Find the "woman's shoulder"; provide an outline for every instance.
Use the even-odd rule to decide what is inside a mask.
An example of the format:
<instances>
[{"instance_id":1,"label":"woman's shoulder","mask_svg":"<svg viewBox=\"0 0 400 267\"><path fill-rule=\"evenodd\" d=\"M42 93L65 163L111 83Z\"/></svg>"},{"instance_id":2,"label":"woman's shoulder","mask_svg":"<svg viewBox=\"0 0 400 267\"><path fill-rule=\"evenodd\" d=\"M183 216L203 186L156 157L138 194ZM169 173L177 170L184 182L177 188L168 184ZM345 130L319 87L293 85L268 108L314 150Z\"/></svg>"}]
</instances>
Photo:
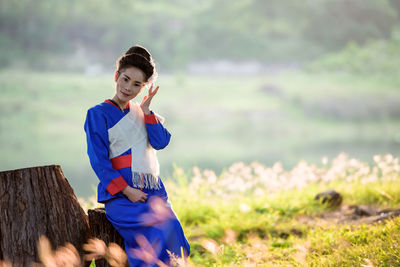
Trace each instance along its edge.
<instances>
[{"instance_id":1,"label":"woman's shoulder","mask_svg":"<svg viewBox=\"0 0 400 267\"><path fill-rule=\"evenodd\" d=\"M87 110L86 119L88 121L93 121L94 123L105 122L108 128L112 126L121 119L121 114L120 110L106 100L102 102L95 105L91 107Z\"/></svg>"},{"instance_id":2,"label":"woman's shoulder","mask_svg":"<svg viewBox=\"0 0 400 267\"><path fill-rule=\"evenodd\" d=\"M89 108L88 108L85 121L85 130L86 128L87 127L95 131L99 131L101 128L103 132L103 130L107 129L110 122L109 112L107 112L107 107L104 103L104 102L95 105Z\"/></svg>"},{"instance_id":3,"label":"woman's shoulder","mask_svg":"<svg viewBox=\"0 0 400 267\"><path fill-rule=\"evenodd\" d=\"M86 121L108 121L107 116L108 112L107 111L107 106L106 106L103 101L102 103L99 103L89 108L88 109L86 115Z\"/></svg>"},{"instance_id":4,"label":"woman's shoulder","mask_svg":"<svg viewBox=\"0 0 400 267\"><path fill-rule=\"evenodd\" d=\"M97 104L93 106L88 109L88 113L94 113L98 114L99 113L106 114L110 108L110 105L105 101L102 102Z\"/></svg>"}]
</instances>

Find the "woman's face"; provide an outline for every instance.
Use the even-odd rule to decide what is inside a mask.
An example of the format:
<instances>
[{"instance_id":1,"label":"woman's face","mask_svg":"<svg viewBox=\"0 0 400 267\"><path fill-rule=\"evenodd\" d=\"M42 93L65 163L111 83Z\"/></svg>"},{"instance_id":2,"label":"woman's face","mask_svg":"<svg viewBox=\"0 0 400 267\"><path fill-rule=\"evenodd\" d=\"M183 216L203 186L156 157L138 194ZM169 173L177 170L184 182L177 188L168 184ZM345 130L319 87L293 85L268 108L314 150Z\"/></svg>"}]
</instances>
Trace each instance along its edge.
<instances>
[{"instance_id":1,"label":"woman's face","mask_svg":"<svg viewBox=\"0 0 400 267\"><path fill-rule=\"evenodd\" d=\"M145 81L145 75L141 69L134 67L129 67L119 71L116 75L116 94L114 98L121 103L125 103L134 98L138 95L146 84Z\"/></svg>"}]
</instances>

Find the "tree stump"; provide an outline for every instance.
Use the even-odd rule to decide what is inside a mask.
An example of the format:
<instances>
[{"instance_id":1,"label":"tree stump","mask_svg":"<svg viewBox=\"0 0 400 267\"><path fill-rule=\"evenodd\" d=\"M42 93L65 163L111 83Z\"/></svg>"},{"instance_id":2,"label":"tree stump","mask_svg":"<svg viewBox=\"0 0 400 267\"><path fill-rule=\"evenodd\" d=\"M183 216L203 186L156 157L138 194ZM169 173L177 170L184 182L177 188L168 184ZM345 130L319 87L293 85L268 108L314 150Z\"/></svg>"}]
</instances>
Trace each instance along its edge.
<instances>
[{"instance_id":1,"label":"tree stump","mask_svg":"<svg viewBox=\"0 0 400 267\"><path fill-rule=\"evenodd\" d=\"M37 247L37 242L40 236L44 235L48 238L54 249L58 246L63 246L67 241L76 247L82 258L83 254L82 245L87 242L90 234L87 216L81 207L70 184L64 176L61 167L57 165L48 165L0 172L0 260L6 260L11 262L15 265L28 266L33 262L39 262Z\"/></svg>"},{"instance_id":2,"label":"tree stump","mask_svg":"<svg viewBox=\"0 0 400 267\"><path fill-rule=\"evenodd\" d=\"M124 242L123 238L120 235L114 228L111 224L106 217L104 208L97 208L95 209L89 209L88 211L89 223L92 237L100 239L104 241L107 245L111 242L118 244L122 249L125 249ZM108 267L110 266L104 259L100 259L95 261L97 267Z\"/></svg>"}]
</instances>

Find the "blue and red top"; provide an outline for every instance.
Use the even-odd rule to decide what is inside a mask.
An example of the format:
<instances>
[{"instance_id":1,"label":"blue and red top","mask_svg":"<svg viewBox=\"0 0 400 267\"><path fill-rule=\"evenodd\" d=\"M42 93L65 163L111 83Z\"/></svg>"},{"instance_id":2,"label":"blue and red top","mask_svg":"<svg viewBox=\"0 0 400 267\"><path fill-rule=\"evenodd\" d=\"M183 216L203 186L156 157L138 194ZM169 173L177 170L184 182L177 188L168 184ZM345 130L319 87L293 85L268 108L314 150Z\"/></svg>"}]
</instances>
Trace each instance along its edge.
<instances>
[{"instance_id":1,"label":"blue and red top","mask_svg":"<svg viewBox=\"0 0 400 267\"><path fill-rule=\"evenodd\" d=\"M130 112L129 102L123 111L108 98L103 102L90 108L87 112L84 128L87 140L87 152L93 169L100 181L98 185L98 202L104 203L108 200L117 197L122 197L121 190L131 184L132 177L131 166L131 159L132 151L129 149L118 156L111 159L109 157L109 143L108 130ZM168 145L170 140L171 134L164 127L152 111L150 115L144 115L144 117L149 144L155 149L158 150L162 149Z\"/></svg>"}]
</instances>

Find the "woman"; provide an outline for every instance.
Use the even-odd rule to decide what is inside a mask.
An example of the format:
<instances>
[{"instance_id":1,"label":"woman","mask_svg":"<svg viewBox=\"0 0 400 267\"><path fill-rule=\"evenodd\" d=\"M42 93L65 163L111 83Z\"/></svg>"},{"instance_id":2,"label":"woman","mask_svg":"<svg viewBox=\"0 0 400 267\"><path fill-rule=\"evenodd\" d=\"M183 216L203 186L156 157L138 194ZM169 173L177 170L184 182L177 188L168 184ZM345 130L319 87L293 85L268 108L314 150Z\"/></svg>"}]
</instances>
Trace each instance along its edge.
<instances>
[{"instance_id":1,"label":"woman","mask_svg":"<svg viewBox=\"0 0 400 267\"><path fill-rule=\"evenodd\" d=\"M171 135L162 125L164 119L150 110L150 104L160 87L152 88L157 75L151 54L142 46L137 45L132 47L122 56L118 60L115 74L116 92L112 99L108 99L88 110L84 127L87 138L87 151L91 165L100 181L98 188L98 202L105 204L106 216L123 238L130 266L151 266L162 262L168 265L171 252L177 256L189 256L190 248L179 221L169 205L166 191L159 175L159 165L155 151L162 149L168 145ZM148 95L143 98L140 105L131 101L149 84Z\"/></svg>"}]
</instances>

